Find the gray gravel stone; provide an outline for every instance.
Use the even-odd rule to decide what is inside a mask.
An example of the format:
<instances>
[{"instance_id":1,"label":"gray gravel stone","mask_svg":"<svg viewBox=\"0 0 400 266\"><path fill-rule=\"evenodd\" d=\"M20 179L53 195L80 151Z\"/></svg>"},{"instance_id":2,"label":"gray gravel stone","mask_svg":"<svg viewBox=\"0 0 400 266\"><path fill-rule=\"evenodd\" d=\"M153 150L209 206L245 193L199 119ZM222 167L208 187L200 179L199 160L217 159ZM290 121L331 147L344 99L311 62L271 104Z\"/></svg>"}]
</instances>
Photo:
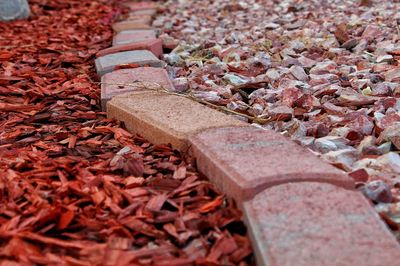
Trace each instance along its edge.
<instances>
[{"instance_id":1,"label":"gray gravel stone","mask_svg":"<svg viewBox=\"0 0 400 266\"><path fill-rule=\"evenodd\" d=\"M28 0L0 0L0 21L7 21L26 18L29 16L30 12L29 5L27 1Z\"/></svg>"}]
</instances>

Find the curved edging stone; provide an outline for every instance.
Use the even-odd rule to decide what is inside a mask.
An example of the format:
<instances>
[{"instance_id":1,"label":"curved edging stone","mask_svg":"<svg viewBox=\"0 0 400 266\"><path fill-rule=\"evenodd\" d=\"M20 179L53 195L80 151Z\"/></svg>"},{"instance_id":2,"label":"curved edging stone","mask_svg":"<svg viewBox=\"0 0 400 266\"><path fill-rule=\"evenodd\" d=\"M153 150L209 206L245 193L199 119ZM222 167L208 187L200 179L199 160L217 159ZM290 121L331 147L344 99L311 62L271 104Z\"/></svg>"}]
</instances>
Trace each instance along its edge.
<instances>
[{"instance_id":1,"label":"curved edging stone","mask_svg":"<svg viewBox=\"0 0 400 266\"><path fill-rule=\"evenodd\" d=\"M120 45L124 45L138 42L149 41L157 39L157 33L152 29L132 29L130 30L123 30L119 32L114 36L113 41L113 46Z\"/></svg>"},{"instance_id":2,"label":"curved edging stone","mask_svg":"<svg viewBox=\"0 0 400 266\"><path fill-rule=\"evenodd\" d=\"M150 1L135 2L131 1L123 1L121 4L126 7L127 7L133 12L141 11L146 10L151 10L155 11L159 8L158 7L157 3Z\"/></svg>"},{"instance_id":3,"label":"curved edging stone","mask_svg":"<svg viewBox=\"0 0 400 266\"><path fill-rule=\"evenodd\" d=\"M95 56L99 57L115 53L128 51L139 50L148 50L150 51L158 58L162 55L163 51L162 44L162 40L160 39L157 39L153 40L141 42L138 42L129 44L121 45L114 46L100 51Z\"/></svg>"},{"instance_id":4,"label":"curved edging stone","mask_svg":"<svg viewBox=\"0 0 400 266\"><path fill-rule=\"evenodd\" d=\"M207 107L199 103L184 97L168 94L169 93L148 91L146 92L135 92L128 94L122 94L114 97L107 104L107 116L124 122L128 130L141 135L150 141L155 144L170 143L173 147L182 151L186 151L188 147L188 136L209 128L231 126L244 126L246 124L239 121L220 112Z\"/></svg>"},{"instance_id":5,"label":"curved edging stone","mask_svg":"<svg viewBox=\"0 0 400 266\"><path fill-rule=\"evenodd\" d=\"M162 88L170 91L174 91L174 87L170 79L166 70L162 68L146 67L140 67L138 68L133 68L116 70L112 72L106 74L101 77L101 102L102 110L106 112L106 103L114 97L114 96L130 92L144 90L148 89L152 89L156 90ZM120 84L128 84L125 86Z\"/></svg>"},{"instance_id":6,"label":"curved edging stone","mask_svg":"<svg viewBox=\"0 0 400 266\"><path fill-rule=\"evenodd\" d=\"M221 188L225 193L234 198L239 202L250 199L266 188L284 183L310 181L330 183L349 189L354 188L354 183L352 179L336 168L324 162L309 151L283 136L273 131L260 129L255 127L238 127L228 128L213 128L192 136L189 140L199 171L203 173Z\"/></svg>"},{"instance_id":7,"label":"curved edging stone","mask_svg":"<svg viewBox=\"0 0 400 266\"><path fill-rule=\"evenodd\" d=\"M151 29L151 27L147 22L146 24L146 20L136 19L137 20L133 20L118 22L113 24L112 26L114 31L116 32L120 32L126 30L136 30Z\"/></svg>"},{"instance_id":8,"label":"curved edging stone","mask_svg":"<svg viewBox=\"0 0 400 266\"><path fill-rule=\"evenodd\" d=\"M359 265L368 266L397 265L400 257L400 245L389 231L361 193L346 190L329 184L304 182L300 183L290 183L277 186L268 189L259 194L253 199L243 204L243 208L258 265L291 266L342 266Z\"/></svg>"}]
</instances>

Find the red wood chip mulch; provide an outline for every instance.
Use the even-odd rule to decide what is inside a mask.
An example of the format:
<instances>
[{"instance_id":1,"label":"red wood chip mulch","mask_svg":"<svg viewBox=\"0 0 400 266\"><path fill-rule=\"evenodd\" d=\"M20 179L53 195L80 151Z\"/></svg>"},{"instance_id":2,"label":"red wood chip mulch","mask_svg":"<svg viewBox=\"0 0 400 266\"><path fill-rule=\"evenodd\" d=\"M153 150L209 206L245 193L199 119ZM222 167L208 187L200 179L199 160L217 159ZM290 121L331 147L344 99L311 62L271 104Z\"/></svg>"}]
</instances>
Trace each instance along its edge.
<instances>
[{"instance_id":1,"label":"red wood chip mulch","mask_svg":"<svg viewBox=\"0 0 400 266\"><path fill-rule=\"evenodd\" d=\"M27 21L0 23L0 112L0 265L14 265L18 262L27 265L241 265L253 265L252 250L243 225L240 211L211 184L200 177L194 167L168 146L153 146L144 139L132 135L99 112L99 87L90 81L95 78L93 60L96 52L110 45L112 34L110 23L118 14L118 9L112 7L110 1L74 0L31 0L32 17Z\"/></svg>"}]
</instances>

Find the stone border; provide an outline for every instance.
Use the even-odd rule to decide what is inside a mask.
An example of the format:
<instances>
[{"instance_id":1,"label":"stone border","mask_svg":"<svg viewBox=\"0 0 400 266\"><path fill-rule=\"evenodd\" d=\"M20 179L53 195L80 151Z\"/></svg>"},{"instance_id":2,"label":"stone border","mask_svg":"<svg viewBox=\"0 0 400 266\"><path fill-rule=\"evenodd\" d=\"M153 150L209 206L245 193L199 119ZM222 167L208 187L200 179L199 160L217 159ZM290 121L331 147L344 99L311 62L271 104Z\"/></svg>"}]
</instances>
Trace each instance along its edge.
<instances>
[{"instance_id":1,"label":"stone border","mask_svg":"<svg viewBox=\"0 0 400 266\"><path fill-rule=\"evenodd\" d=\"M157 13L157 5L153 2L127 2L123 4L131 9L128 21L117 22L114 28L119 36L123 36L123 44L114 43L113 47L99 52L97 62L101 62L108 55L107 65L113 80L121 80L124 84L129 76L136 85L131 87L118 84L102 83L102 97L107 100L107 116L123 121L130 131L138 133L154 143L169 143L175 148L194 156L199 171L203 173L226 194L235 199L244 213L244 217L254 249L258 265L288 266L351 265L396 265L400 254L400 245L370 204L360 192L354 190L354 183L351 177L315 156L311 152L276 132L256 128L174 92L173 82L167 82L168 87L162 86L163 92L148 91L148 84L139 89L137 84L149 82L149 76L155 80L165 80L165 73L145 68L149 64L148 57L143 56L144 52L151 51L157 59L161 53L160 42L154 29L152 33L149 17ZM122 65L131 66L136 70L112 71ZM103 93L108 91L112 91L114 97L109 101ZM104 67L98 66L97 70L100 76L104 74ZM137 75L136 72L146 72L146 75ZM161 63L152 65L156 67L162 67ZM126 53L130 51L139 51L135 53Z\"/></svg>"}]
</instances>

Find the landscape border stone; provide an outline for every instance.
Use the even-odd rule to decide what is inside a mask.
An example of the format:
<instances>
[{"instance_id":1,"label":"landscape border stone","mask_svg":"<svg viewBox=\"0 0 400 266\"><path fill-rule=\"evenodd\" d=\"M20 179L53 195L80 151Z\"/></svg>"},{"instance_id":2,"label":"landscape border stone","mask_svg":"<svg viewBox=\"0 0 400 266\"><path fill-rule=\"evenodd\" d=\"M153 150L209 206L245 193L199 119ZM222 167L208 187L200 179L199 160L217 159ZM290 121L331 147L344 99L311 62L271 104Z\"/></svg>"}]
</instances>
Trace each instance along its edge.
<instances>
[{"instance_id":1,"label":"landscape border stone","mask_svg":"<svg viewBox=\"0 0 400 266\"><path fill-rule=\"evenodd\" d=\"M278 133L254 127L235 127L233 128L213 128L190 137L189 141L200 172L206 175L226 193L240 202L251 198L266 188L284 183L309 181L331 183L349 189L354 189L354 181L344 173L328 163L322 161L316 156L304 148Z\"/></svg>"},{"instance_id":2,"label":"landscape border stone","mask_svg":"<svg viewBox=\"0 0 400 266\"><path fill-rule=\"evenodd\" d=\"M400 256L400 245L366 199L361 193L347 190L330 184L305 182L298 183L288 183L272 187L259 194L253 199L244 203L243 208L246 222L253 245L258 265L297 266L315 266L360 265L367 266L396 265Z\"/></svg>"},{"instance_id":3,"label":"landscape border stone","mask_svg":"<svg viewBox=\"0 0 400 266\"><path fill-rule=\"evenodd\" d=\"M114 97L114 96L130 92L137 91L152 89L155 90L162 88L170 91L174 91L174 87L165 69L161 68L149 67L140 67L138 68L121 69L119 70L113 71L102 76L101 81L101 100L102 110L106 112L106 103ZM120 84L130 84L126 86L123 86Z\"/></svg>"},{"instance_id":4,"label":"landscape border stone","mask_svg":"<svg viewBox=\"0 0 400 266\"><path fill-rule=\"evenodd\" d=\"M96 70L99 77L109 72L113 71L116 67L126 65L135 65L135 67L142 66L162 67L162 62L151 52L147 50L135 50L129 51L120 52L99 57L95 61Z\"/></svg>"},{"instance_id":5,"label":"landscape border stone","mask_svg":"<svg viewBox=\"0 0 400 266\"><path fill-rule=\"evenodd\" d=\"M159 58L163 53L163 48L162 46L163 44L161 39L155 39L153 40L147 41L128 44L122 45L113 46L102 50L98 52L96 56L99 57L110 54L121 52L136 50L148 50L152 52L155 56Z\"/></svg>"},{"instance_id":6,"label":"landscape border stone","mask_svg":"<svg viewBox=\"0 0 400 266\"><path fill-rule=\"evenodd\" d=\"M245 123L224 114L216 110L207 107L197 102L182 96L173 95L163 92L145 91L147 92L135 92L118 95L112 98L107 104L107 116L124 122L127 129L132 132L139 134L155 144L169 143L175 148L182 151L187 151L189 144L188 140L189 136L209 128L233 126L245 126Z\"/></svg>"},{"instance_id":7,"label":"landscape border stone","mask_svg":"<svg viewBox=\"0 0 400 266\"><path fill-rule=\"evenodd\" d=\"M126 1L122 3L122 5L128 8L132 11L149 10L156 10L158 9L158 5L154 2L149 1L135 2L130 1Z\"/></svg>"},{"instance_id":8,"label":"landscape border stone","mask_svg":"<svg viewBox=\"0 0 400 266\"><path fill-rule=\"evenodd\" d=\"M153 40L157 39L157 34L155 30L153 29L138 29L134 30L124 30L119 32L114 36L113 41L113 46L120 45L128 44L147 41Z\"/></svg>"},{"instance_id":9,"label":"landscape border stone","mask_svg":"<svg viewBox=\"0 0 400 266\"><path fill-rule=\"evenodd\" d=\"M139 20L128 20L130 21L126 21L118 22L113 24L112 27L115 32L120 32L126 30L133 30L140 29L138 30L145 29L151 29L151 26L143 21Z\"/></svg>"}]
</instances>

